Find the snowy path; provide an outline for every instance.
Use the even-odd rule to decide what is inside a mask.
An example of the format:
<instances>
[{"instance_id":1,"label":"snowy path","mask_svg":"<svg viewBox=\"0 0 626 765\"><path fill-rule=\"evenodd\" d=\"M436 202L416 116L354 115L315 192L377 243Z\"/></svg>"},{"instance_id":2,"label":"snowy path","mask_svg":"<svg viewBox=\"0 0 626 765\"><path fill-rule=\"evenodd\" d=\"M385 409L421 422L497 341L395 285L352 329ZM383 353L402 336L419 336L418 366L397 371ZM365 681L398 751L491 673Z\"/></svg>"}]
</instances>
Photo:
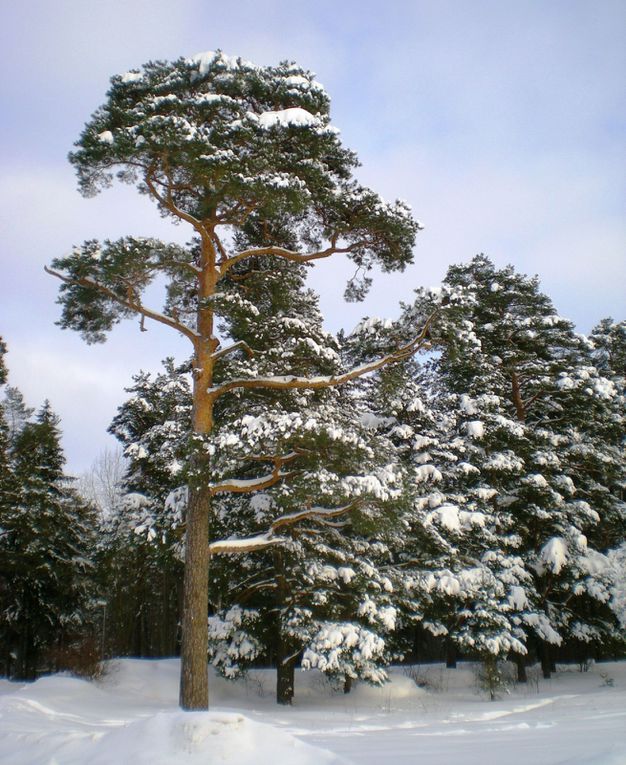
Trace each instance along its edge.
<instances>
[{"instance_id":1,"label":"snowy path","mask_svg":"<svg viewBox=\"0 0 626 765\"><path fill-rule=\"evenodd\" d=\"M528 705L530 709L519 707L494 719L488 711L477 717L454 713L453 719L399 724L389 727L336 730L319 734L313 731L303 737L306 742L321 746L363 765L377 765L389 761L396 765L407 765L419 762L428 762L440 765L489 765L499 763L510 765L555 765L563 763L626 763L626 711L612 712L584 703L572 703L572 697L555 697L540 705ZM626 701L622 694L621 703Z\"/></svg>"},{"instance_id":2,"label":"snowy path","mask_svg":"<svg viewBox=\"0 0 626 765\"><path fill-rule=\"evenodd\" d=\"M626 662L598 665L585 674L570 668L548 682L536 680L493 703L476 694L471 667L448 670L438 665L420 668L418 678L429 690L420 687L400 669L393 670L391 683L379 690L358 684L348 696L334 692L318 673L297 673L296 704L291 708L278 708L273 701L273 674L268 671L255 671L246 682L231 683L213 678L211 685L214 707L210 714L182 713L176 709L178 662L174 660L153 661L121 660L100 686L63 676L47 677L29 686L0 681L0 762L15 765L197 765L339 765L345 761L360 765L497 765L626 765Z\"/></svg>"}]
</instances>

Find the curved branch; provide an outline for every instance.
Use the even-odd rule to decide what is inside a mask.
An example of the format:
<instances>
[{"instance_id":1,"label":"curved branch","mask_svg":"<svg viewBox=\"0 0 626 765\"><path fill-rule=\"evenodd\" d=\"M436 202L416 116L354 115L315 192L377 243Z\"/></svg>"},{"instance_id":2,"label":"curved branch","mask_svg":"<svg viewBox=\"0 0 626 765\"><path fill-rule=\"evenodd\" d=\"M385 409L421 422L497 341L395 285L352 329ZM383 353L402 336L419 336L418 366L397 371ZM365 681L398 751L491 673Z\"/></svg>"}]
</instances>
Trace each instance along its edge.
<instances>
[{"instance_id":1,"label":"curved branch","mask_svg":"<svg viewBox=\"0 0 626 765\"><path fill-rule=\"evenodd\" d=\"M347 505L337 508L333 508L313 507L280 517L273 522L270 528L270 533L274 533L279 529L285 526L289 526L302 520L312 519L316 519L323 522L327 519L343 515L357 508L361 502L358 498Z\"/></svg>"},{"instance_id":2,"label":"curved branch","mask_svg":"<svg viewBox=\"0 0 626 765\"><path fill-rule=\"evenodd\" d=\"M330 518L345 514L353 510L360 504L360 500L357 499L347 505L337 508L312 507L295 513L280 517L273 522L269 532L248 538L219 540L209 545L209 554L234 554L262 550L268 547L287 542L287 538L273 535L280 528L291 525L301 520L310 519L317 519L323 522L325 518Z\"/></svg>"},{"instance_id":3,"label":"curved branch","mask_svg":"<svg viewBox=\"0 0 626 765\"><path fill-rule=\"evenodd\" d=\"M301 377L294 375L267 377L235 379L210 389L208 392L214 399L230 391L237 389L272 389L276 390L289 389L320 389L338 386L377 370L389 364L406 360L417 352L420 348L428 343L430 325L436 312L433 312L427 319L423 327L413 340L398 348L391 353L372 362L362 365L342 374L337 375L314 377Z\"/></svg>"},{"instance_id":4,"label":"curved branch","mask_svg":"<svg viewBox=\"0 0 626 765\"><path fill-rule=\"evenodd\" d=\"M264 459L268 461L271 460L274 462L274 467L271 473L260 477L249 479L227 479L221 483L209 486L209 491L212 496L218 493L251 493L271 487L283 479L292 477L295 472L281 472L281 467L297 458L299 455L294 451L284 456L276 455Z\"/></svg>"},{"instance_id":5,"label":"curved branch","mask_svg":"<svg viewBox=\"0 0 626 765\"><path fill-rule=\"evenodd\" d=\"M239 341L215 352L212 355L213 360L216 360L225 356L237 350L243 350L250 359L254 356L254 351L250 347L245 341Z\"/></svg>"},{"instance_id":6,"label":"curved branch","mask_svg":"<svg viewBox=\"0 0 626 765\"><path fill-rule=\"evenodd\" d=\"M190 340L195 347L199 337L195 331L187 326L169 317L145 307L140 303L128 297L125 299L116 294L113 290L88 277L74 279L54 270L44 265L45 272L55 277L68 284L71 284L94 290L106 296L118 304L144 317L165 325L179 332Z\"/></svg>"},{"instance_id":7,"label":"curved branch","mask_svg":"<svg viewBox=\"0 0 626 765\"><path fill-rule=\"evenodd\" d=\"M147 172L144 176L144 181L150 192L154 198L175 216L191 224L203 237L206 233L205 229L200 220L189 214L177 207L172 198L171 193L167 184L168 192L167 197L162 194L156 189L155 182L150 176L151 172Z\"/></svg>"},{"instance_id":8,"label":"curved branch","mask_svg":"<svg viewBox=\"0 0 626 765\"><path fill-rule=\"evenodd\" d=\"M335 254L343 254L351 252L364 244L363 242L354 243L346 247L336 247L337 236L332 237L330 246L324 249L313 253L303 254L297 251L277 246L271 246L256 248L251 248L240 252L222 261L220 265L220 275L222 276L238 262L250 257L261 256L274 256L298 263L306 263L311 261L330 257Z\"/></svg>"},{"instance_id":9,"label":"curved branch","mask_svg":"<svg viewBox=\"0 0 626 765\"><path fill-rule=\"evenodd\" d=\"M271 473L264 476L252 479L229 479L222 483L213 485L208 488L211 496L220 493L251 493L271 487L283 479L292 477L295 472L283 472L275 470Z\"/></svg>"}]
</instances>

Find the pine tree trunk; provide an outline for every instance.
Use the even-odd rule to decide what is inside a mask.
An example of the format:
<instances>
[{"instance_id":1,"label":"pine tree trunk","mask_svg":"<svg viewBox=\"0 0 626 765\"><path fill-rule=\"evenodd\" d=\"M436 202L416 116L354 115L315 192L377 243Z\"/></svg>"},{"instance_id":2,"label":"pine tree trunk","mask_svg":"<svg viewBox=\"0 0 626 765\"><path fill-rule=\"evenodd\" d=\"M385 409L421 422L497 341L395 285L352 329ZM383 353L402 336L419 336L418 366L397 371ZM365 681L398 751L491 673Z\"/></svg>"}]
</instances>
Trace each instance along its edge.
<instances>
[{"instance_id":1,"label":"pine tree trunk","mask_svg":"<svg viewBox=\"0 0 626 765\"><path fill-rule=\"evenodd\" d=\"M517 683L527 683L526 661L526 657L521 654L515 654L515 661L517 669Z\"/></svg>"},{"instance_id":2,"label":"pine tree trunk","mask_svg":"<svg viewBox=\"0 0 626 765\"><path fill-rule=\"evenodd\" d=\"M346 674L344 677L343 691L344 695L350 693L352 687L352 683L353 681L352 677Z\"/></svg>"},{"instance_id":3,"label":"pine tree trunk","mask_svg":"<svg viewBox=\"0 0 626 765\"><path fill-rule=\"evenodd\" d=\"M452 640L447 639L446 642L446 668L456 668L457 664L457 656L456 647Z\"/></svg>"},{"instance_id":4,"label":"pine tree trunk","mask_svg":"<svg viewBox=\"0 0 626 765\"><path fill-rule=\"evenodd\" d=\"M201 487L190 487L186 524L182 632L181 661L180 705L183 710L208 710L208 672L207 661L208 639L208 575L209 553L209 516L210 496L207 490Z\"/></svg>"},{"instance_id":5,"label":"pine tree trunk","mask_svg":"<svg viewBox=\"0 0 626 765\"><path fill-rule=\"evenodd\" d=\"M542 641L541 648L541 662L542 672L544 679L550 679L551 675L552 663L550 655L550 647L548 643Z\"/></svg>"},{"instance_id":6,"label":"pine tree trunk","mask_svg":"<svg viewBox=\"0 0 626 765\"><path fill-rule=\"evenodd\" d=\"M190 482L186 521L182 627L180 691L179 703L183 710L207 710L209 705L207 656L208 652L208 611L209 521L211 498L208 483L210 473L207 455L201 445L192 461L192 478ZM193 406L193 433L202 439L211 434L213 427L213 398L210 392L213 382L214 354L220 342L213 336L213 312L209 301L215 290L217 275L215 267L215 251L209 239L203 239L197 320L198 341L194 349Z\"/></svg>"}]
</instances>

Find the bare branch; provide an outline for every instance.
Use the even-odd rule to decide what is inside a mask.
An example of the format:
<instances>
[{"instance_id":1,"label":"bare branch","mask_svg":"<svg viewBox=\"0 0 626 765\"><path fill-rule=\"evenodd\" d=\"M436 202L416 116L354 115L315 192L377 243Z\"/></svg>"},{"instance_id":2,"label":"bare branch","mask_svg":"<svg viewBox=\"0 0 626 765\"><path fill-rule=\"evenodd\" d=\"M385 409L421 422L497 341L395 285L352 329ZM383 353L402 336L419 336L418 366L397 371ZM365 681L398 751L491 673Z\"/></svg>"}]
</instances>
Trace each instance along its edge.
<instances>
[{"instance_id":1,"label":"bare branch","mask_svg":"<svg viewBox=\"0 0 626 765\"><path fill-rule=\"evenodd\" d=\"M213 236L214 242L216 246L220 256L219 262L222 263L228 258L227 253L221 240L219 236L215 230Z\"/></svg>"},{"instance_id":2,"label":"bare branch","mask_svg":"<svg viewBox=\"0 0 626 765\"><path fill-rule=\"evenodd\" d=\"M243 350L247 355L251 359L254 355L254 351L250 347L245 341L239 341L219 350L212 354L213 361L225 356L237 350Z\"/></svg>"},{"instance_id":3,"label":"bare branch","mask_svg":"<svg viewBox=\"0 0 626 765\"><path fill-rule=\"evenodd\" d=\"M201 269L193 263L182 261L174 260L169 262L171 262L175 265L188 270L197 276L201 273Z\"/></svg>"},{"instance_id":4,"label":"bare branch","mask_svg":"<svg viewBox=\"0 0 626 765\"><path fill-rule=\"evenodd\" d=\"M217 222L223 225L232 225L242 227L253 212L258 208L258 204L254 203L239 201L235 205L216 216Z\"/></svg>"},{"instance_id":5,"label":"bare branch","mask_svg":"<svg viewBox=\"0 0 626 765\"><path fill-rule=\"evenodd\" d=\"M250 586L245 589L238 587L236 589L236 596L238 604L242 604L248 600L254 593L270 590L274 590L278 587L274 579L269 579Z\"/></svg>"},{"instance_id":6,"label":"bare branch","mask_svg":"<svg viewBox=\"0 0 626 765\"><path fill-rule=\"evenodd\" d=\"M170 188L166 183L165 186L168 190L167 196L165 196L157 190L156 185L157 181L153 174L153 170L145 172L144 180L150 192L156 200L177 217L189 223L201 234L205 234L205 228L200 220L177 207L172 198Z\"/></svg>"},{"instance_id":7,"label":"bare branch","mask_svg":"<svg viewBox=\"0 0 626 765\"><path fill-rule=\"evenodd\" d=\"M524 407L526 410L537 400L545 395L545 391L540 391L530 397L525 401L523 403Z\"/></svg>"},{"instance_id":8,"label":"bare branch","mask_svg":"<svg viewBox=\"0 0 626 765\"><path fill-rule=\"evenodd\" d=\"M129 297L125 299L116 294L113 290L88 277L73 279L44 265L45 272L57 278L66 283L84 287L88 289L93 289L108 297L118 304L142 316L153 320L170 327L188 338L195 346L199 336L193 329L169 317L150 309L133 299Z\"/></svg>"},{"instance_id":9,"label":"bare branch","mask_svg":"<svg viewBox=\"0 0 626 765\"><path fill-rule=\"evenodd\" d=\"M324 249L313 253L303 254L297 251L277 246L272 246L256 248L251 248L238 253L221 262L220 271L221 277L238 262L250 257L263 256L274 256L298 263L306 263L311 261L330 257L335 254L347 253L351 252L364 244L363 242L358 242L346 247L336 247L337 236L332 237L330 246Z\"/></svg>"}]
</instances>

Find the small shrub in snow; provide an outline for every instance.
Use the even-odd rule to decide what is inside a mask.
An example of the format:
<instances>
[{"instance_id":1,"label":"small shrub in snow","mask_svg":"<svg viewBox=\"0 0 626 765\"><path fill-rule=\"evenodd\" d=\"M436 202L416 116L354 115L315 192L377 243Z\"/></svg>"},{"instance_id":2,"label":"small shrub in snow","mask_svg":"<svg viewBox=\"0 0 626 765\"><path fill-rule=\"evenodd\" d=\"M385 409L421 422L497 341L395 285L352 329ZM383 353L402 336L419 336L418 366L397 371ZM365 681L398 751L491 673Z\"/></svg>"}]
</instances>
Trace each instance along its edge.
<instances>
[{"instance_id":1,"label":"small shrub in snow","mask_svg":"<svg viewBox=\"0 0 626 765\"><path fill-rule=\"evenodd\" d=\"M478 690L487 693L491 701L494 701L502 696L503 694L508 692L512 679L511 673L507 671L507 668L503 662L498 661L497 657L492 655L487 655L481 662L475 665L475 679Z\"/></svg>"}]
</instances>

